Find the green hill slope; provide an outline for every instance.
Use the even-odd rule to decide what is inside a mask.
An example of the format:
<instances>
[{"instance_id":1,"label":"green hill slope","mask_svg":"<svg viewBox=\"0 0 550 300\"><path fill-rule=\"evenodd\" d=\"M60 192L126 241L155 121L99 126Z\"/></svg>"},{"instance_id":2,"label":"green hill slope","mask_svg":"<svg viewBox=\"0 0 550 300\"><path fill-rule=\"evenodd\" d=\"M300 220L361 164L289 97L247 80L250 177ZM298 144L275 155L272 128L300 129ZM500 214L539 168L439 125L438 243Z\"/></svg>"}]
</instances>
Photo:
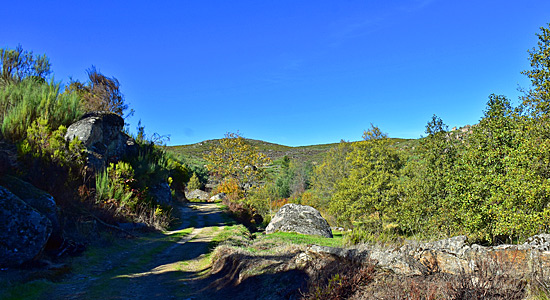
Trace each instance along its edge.
<instances>
[{"instance_id":1,"label":"green hill slope","mask_svg":"<svg viewBox=\"0 0 550 300\"><path fill-rule=\"evenodd\" d=\"M333 147L339 144L335 143L294 147L293 147L252 139L246 139L249 143L258 148L258 150L268 156L274 162L286 156L297 162L303 162L320 163L323 159L325 153ZM209 151L214 146L219 145L219 139L214 139L188 145L168 146L167 151L189 163L194 164L203 165L206 163L202 156ZM419 141L415 139L408 139L392 138L391 140L395 143L396 147L406 151L413 148Z\"/></svg>"}]
</instances>

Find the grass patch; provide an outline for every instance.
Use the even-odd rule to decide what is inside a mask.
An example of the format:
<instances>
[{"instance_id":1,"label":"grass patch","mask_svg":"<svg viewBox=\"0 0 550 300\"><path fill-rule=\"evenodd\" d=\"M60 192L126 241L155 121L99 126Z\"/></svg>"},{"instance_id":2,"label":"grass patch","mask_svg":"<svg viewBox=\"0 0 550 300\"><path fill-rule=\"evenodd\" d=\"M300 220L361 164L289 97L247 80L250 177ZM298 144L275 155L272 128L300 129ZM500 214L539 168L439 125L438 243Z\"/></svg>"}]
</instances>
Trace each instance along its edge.
<instances>
[{"instance_id":1,"label":"grass patch","mask_svg":"<svg viewBox=\"0 0 550 300\"><path fill-rule=\"evenodd\" d=\"M39 280L20 284L13 286L4 288L2 283L0 286L0 299L12 300L19 299L39 299L39 297L53 285L53 283L45 280Z\"/></svg>"},{"instance_id":2,"label":"grass patch","mask_svg":"<svg viewBox=\"0 0 550 300\"><path fill-rule=\"evenodd\" d=\"M239 225L226 226L221 230L214 236L212 240L209 244L209 248L212 249L221 244L226 244L239 247L248 246L252 236L247 228L243 225L239 224Z\"/></svg>"},{"instance_id":3,"label":"grass patch","mask_svg":"<svg viewBox=\"0 0 550 300\"><path fill-rule=\"evenodd\" d=\"M180 231L175 232L171 234L166 234L167 240L170 241L176 241L182 238L191 233L194 229L194 227L189 227L191 228L187 228Z\"/></svg>"},{"instance_id":4,"label":"grass patch","mask_svg":"<svg viewBox=\"0 0 550 300\"><path fill-rule=\"evenodd\" d=\"M187 199L189 203L207 203L207 200L202 200L198 198L193 198L195 199Z\"/></svg>"},{"instance_id":5,"label":"grass patch","mask_svg":"<svg viewBox=\"0 0 550 300\"><path fill-rule=\"evenodd\" d=\"M342 247L344 244L343 232L335 231L333 234L333 238L328 238L319 236L307 235L297 233L279 232L264 235L260 239L270 241L276 243L303 244L307 244L308 245L313 244L321 246L338 247Z\"/></svg>"}]
</instances>

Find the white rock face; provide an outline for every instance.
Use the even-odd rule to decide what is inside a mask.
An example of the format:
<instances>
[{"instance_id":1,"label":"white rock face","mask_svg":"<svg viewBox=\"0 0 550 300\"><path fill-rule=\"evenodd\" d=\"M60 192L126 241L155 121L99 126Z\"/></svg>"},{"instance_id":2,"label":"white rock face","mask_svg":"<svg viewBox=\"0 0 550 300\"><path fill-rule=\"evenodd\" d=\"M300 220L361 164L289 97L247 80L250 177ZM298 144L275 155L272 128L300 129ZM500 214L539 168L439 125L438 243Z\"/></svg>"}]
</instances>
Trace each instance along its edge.
<instances>
[{"instance_id":1,"label":"white rock face","mask_svg":"<svg viewBox=\"0 0 550 300\"><path fill-rule=\"evenodd\" d=\"M186 198L189 199L197 199L205 201L209 199L209 195L207 192L197 189L186 193Z\"/></svg>"},{"instance_id":2,"label":"white rock face","mask_svg":"<svg viewBox=\"0 0 550 300\"><path fill-rule=\"evenodd\" d=\"M330 238L333 237L331 229L328 223L315 208L297 204L286 204L279 210L266 228L266 233L271 233L279 231L288 232L295 232L310 235L317 235Z\"/></svg>"}]
</instances>

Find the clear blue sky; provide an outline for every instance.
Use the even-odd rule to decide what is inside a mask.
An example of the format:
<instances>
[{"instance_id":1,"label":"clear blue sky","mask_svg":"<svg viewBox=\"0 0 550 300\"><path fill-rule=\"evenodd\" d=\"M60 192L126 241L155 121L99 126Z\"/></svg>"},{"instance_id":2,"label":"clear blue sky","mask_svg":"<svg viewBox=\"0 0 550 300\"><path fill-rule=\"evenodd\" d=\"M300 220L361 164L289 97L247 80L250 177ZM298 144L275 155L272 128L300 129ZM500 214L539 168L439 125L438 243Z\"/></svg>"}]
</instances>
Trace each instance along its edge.
<instances>
[{"instance_id":1,"label":"clear blue sky","mask_svg":"<svg viewBox=\"0 0 550 300\"><path fill-rule=\"evenodd\" d=\"M103 74L118 78L127 101L137 114L128 120L133 131L141 118L147 133L170 134L170 145L189 144L207 139L220 138L227 132L239 132L246 137L293 146L337 142L341 140L358 140L372 122L392 137L419 138L433 114L440 116L450 127L476 123L480 119L489 93L504 94L514 101L519 97L518 85L527 87L529 82L520 72L529 67L527 50L537 45L536 33L550 21L550 0L450 1L446 0L376 1L267 1L150 1L7 1L0 6L0 46L14 48L19 44L37 54L45 54L50 58L56 81L67 83L70 77L85 81L85 70L94 64Z\"/></svg>"}]
</instances>

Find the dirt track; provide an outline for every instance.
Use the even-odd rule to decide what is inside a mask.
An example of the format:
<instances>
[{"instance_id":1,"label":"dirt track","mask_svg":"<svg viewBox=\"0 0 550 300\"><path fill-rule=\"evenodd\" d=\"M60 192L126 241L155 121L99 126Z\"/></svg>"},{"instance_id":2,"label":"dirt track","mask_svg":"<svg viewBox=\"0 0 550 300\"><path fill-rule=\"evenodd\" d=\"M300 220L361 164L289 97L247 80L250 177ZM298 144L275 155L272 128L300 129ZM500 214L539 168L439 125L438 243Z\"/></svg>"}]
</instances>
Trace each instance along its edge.
<instances>
[{"instance_id":1,"label":"dirt track","mask_svg":"<svg viewBox=\"0 0 550 300\"><path fill-rule=\"evenodd\" d=\"M80 264L78 274L74 274L55 285L55 288L42 295L41 299L202 299L200 291L207 284L208 280L196 280L207 272L208 261L205 257L209 250L209 243L216 234L224 225L224 219L221 212L215 204L207 203L194 203L181 208L182 224L178 230L151 236L133 243L129 246L122 247L120 251L114 246L112 253L108 252L104 259L100 259L94 263L92 259L84 257L75 259L74 264ZM191 232L179 239L168 240L167 236L181 235L187 228L194 228Z\"/></svg>"}]
</instances>

